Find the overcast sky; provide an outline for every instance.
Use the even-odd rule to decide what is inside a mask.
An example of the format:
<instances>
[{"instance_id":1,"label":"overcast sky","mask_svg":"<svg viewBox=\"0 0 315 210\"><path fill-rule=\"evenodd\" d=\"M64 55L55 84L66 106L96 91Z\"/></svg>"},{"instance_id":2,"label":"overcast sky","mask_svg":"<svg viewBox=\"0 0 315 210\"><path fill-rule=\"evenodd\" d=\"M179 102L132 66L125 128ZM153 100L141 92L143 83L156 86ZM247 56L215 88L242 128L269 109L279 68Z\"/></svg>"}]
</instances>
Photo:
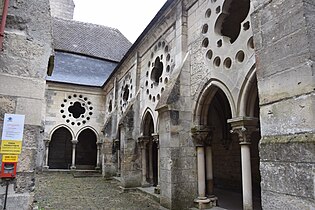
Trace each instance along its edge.
<instances>
[{"instance_id":1,"label":"overcast sky","mask_svg":"<svg viewBox=\"0 0 315 210\"><path fill-rule=\"evenodd\" d=\"M132 43L135 41L166 1L167 0L74 0L75 6L74 15L74 19L80 21L98 24L107 26L119 29Z\"/></svg>"}]
</instances>

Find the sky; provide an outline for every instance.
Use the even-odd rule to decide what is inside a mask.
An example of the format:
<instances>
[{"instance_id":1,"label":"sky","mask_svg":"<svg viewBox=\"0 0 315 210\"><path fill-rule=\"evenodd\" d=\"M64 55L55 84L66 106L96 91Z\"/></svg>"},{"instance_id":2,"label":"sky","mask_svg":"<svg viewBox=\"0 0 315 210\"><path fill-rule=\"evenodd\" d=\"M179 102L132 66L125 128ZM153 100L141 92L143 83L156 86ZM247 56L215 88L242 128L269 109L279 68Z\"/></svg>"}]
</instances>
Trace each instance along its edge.
<instances>
[{"instance_id":1,"label":"sky","mask_svg":"<svg viewBox=\"0 0 315 210\"><path fill-rule=\"evenodd\" d=\"M75 20L108 26L111 27L116 28L126 36L129 41L134 42L139 36L145 28L164 4L167 0L74 0L75 5L74 16L74 20Z\"/></svg>"}]
</instances>

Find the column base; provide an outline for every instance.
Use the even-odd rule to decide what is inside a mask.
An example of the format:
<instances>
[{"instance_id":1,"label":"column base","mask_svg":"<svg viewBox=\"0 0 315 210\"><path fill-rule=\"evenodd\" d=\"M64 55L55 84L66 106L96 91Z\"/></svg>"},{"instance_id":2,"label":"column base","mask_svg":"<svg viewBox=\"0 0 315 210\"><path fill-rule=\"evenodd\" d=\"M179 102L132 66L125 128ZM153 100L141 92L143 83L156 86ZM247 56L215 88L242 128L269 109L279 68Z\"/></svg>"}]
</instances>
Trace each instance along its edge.
<instances>
[{"instance_id":1,"label":"column base","mask_svg":"<svg viewBox=\"0 0 315 210\"><path fill-rule=\"evenodd\" d=\"M194 202L199 206L196 208L201 209L209 209L213 207L217 206L217 202L218 198L214 196L212 196L208 198L206 197L199 197L194 200Z\"/></svg>"},{"instance_id":2,"label":"column base","mask_svg":"<svg viewBox=\"0 0 315 210\"><path fill-rule=\"evenodd\" d=\"M75 170L76 168L76 166L71 166L70 168L71 170Z\"/></svg>"},{"instance_id":3,"label":"column base","mask_svg":"<svg viewBox=\"0 0 315 210\"><path fill-rule=\"evenodd\" d=\"M43 170L46 171L49 169L49 166L43 166Z\"/></svg>"},{"instance_id":4,"label":"column base","mask_svg":"<svg viewBox=\"0 0 315 210\"><path fill-rule=\"evenodd\" d=\"M150 187L151 186L150 183L146 182L142 182L141 187Z\"/></svg>"},{"instance_id":5,"label":"column base","mask_svg":"<svg viewBox=\"0 0 315 210\"><path fill-rule=\"evenodd\" d=\"M154 193L156 194L160 194L160 185L157 185L154 189Z\"/></svg>"},{"instance_id":6,"label":"column base","mask_svg":"<svg viewBox=\"0 0 315 210\"><path fill-rule=\"evenodd\" d=\"M100 166L96 166L95 169L96 170L100 170L102 168Z\"/></svg>"}]
</instances>

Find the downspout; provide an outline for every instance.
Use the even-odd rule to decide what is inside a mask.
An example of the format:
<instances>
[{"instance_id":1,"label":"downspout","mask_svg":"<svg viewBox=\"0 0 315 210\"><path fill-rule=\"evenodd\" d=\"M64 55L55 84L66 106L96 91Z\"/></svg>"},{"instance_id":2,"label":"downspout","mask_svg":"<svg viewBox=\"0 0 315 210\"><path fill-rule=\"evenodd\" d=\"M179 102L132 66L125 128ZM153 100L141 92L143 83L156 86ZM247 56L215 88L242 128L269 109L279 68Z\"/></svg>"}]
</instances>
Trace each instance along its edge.
<instances>
[{"instance_id":1,"label":"downspout","mask_svg":"<svg viewBox=\"0 0 315 210\"><path fill-rule=\"evenodd\" d=\"M0 28L0 50L3 51L3 47L4 33L5 27L8 11L9 4L9 0L4 0L4 4L3 8L2 17Z\"/></svg>"}]
</instances>

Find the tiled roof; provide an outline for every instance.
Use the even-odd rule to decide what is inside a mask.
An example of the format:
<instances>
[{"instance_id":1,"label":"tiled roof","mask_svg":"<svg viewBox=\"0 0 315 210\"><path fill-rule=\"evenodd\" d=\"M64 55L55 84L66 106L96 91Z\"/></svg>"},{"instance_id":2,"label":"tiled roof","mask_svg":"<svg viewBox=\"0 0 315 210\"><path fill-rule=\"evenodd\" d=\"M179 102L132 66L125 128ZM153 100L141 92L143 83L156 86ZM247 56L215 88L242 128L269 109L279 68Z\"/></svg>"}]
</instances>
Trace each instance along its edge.
<instances>
[{"instance_id":1,"label":"tiled roof","mask_svg":"<svg viewBox=\"0 0 315 210\"><path fill-rule=\"evenodd\" d=\"M57 50L76 53L105 59L119 62L131 46L131 42L118 30L113 28L108 27L89 23L85 23L77 21L60 19L58 18L53 18L53 30L54 48Z\"/></svg>"},{"instance_id":2,"label":"tiled roof","mask_svg":"<svg viewBox=\"0 0 315 210\"><path fill-rule=\"evenodd\" d=\"M102 86L104 82L109 76L113 70L117 66L117 62L110 61L77 54L65 52L55 51L55 58L54 69L52 75L46 77L47 82L48 81L65 83L83 85L98 87Z\"/></svg>"}]
</instances>

